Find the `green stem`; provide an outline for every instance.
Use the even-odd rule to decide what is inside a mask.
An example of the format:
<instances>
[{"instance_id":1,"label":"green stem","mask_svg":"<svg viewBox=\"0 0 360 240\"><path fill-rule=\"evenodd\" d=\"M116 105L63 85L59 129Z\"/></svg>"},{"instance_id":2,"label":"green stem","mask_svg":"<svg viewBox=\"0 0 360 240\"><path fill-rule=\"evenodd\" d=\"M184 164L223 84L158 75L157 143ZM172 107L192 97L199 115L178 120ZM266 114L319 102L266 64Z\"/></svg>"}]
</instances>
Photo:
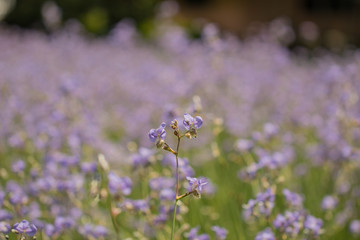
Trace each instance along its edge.
<instances>
[{"instance_id":1,"label":"green stem","mask_svg":"<svg viewBox=\"0 0 360 240\"><path fill-rule=\"evenodd\" d=\"M181 138L179 136L178 138L176 152L175 157L176 155L176 197L178 197L179 191L179 167L177 166L179 165L178 161L179 163L178 159L178 155L180 143Z\"/></svg>"},{"instance_id":2,"label":"green stem","mask_svg":"<svg viewBox=\"0 0 360 240\"><path fill-rule=\"evenodd\" d=\"M190 191L182 195L176 197L176 199L177 201L182 199L183 198L187 197L187 196L192 194L196 192L196 190L192 190L194 191Z\"/></svg>"},{"instance_id":3,"label":"green stem","mask_svg":"<svg viewBox=\"0 0 360 240\"><path fill-rule=\"evenodd\" d=\"M177 204L177 200L175 200L174 210L173 215L173 220L172 227L171 236L171 240L175 239L174 238L175 227L176 217Z\"/></svg>"},{"instance_id":4,"label":"green stem","mask_svg":"<svg viewBox=\"0 0 360 240\"><path fill-rule=\"evenodd\" d=\"M178 155L179 149L181 137L178 136L178 138L176 150L175 157L176 155L176 193L174 209L173 219L171 235L171 240L173 240L174 236L175 229L176 215L178 197L179 189L179 172Z\"/></svg>"}]
</instances>

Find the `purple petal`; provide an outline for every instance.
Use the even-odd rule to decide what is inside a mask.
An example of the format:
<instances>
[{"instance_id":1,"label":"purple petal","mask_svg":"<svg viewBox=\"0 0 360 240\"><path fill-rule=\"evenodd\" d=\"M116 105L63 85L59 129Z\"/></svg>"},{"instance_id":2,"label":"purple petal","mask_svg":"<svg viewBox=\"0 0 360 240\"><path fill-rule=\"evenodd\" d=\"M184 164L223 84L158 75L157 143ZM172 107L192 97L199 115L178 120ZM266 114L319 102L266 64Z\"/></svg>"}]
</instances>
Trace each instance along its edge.
<instances>
[{"instance_id":1,"label":"purple petal","mask_svg":"<svg viewBox=\"0 0 360 240\"><path fill-rule=\"evenodd\" d=\"M151 129L149 132L149 138L151 142L155 142L157 138L157 133L155 129Z\"/></svg>"},{"instance_id":2,"label":"purple petal","mask_svg":"<svg viewBox=\"0 0 360 240\"><path fill-rule=\"evenodd\" d=\"M202 126L203 122L203 120L200 116L196 116L198 117L195 117L195 120L194 125L196 129L198 129Z\"/></svg>"}]
</instances>

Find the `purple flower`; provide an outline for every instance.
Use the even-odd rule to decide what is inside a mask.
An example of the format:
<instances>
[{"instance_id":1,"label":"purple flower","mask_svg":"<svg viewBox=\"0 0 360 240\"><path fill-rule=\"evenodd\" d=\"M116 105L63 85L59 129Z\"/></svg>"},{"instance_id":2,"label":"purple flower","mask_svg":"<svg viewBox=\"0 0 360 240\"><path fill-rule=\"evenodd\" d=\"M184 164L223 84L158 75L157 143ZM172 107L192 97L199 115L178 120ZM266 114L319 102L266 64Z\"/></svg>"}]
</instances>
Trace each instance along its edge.
<instances>
[{"instance_id":1,"label":"purple flower","mask_svg":"<svg viewBox=\"0 0 360 240\"><path fill-rule=\"evenodd\" d=\"M104 237L108 234L108 230L103 226L94 226L90 224L85 224L84 226L80 227L79 231L82 235L87 236L91 236L96 239L103 237Z\"/></svg>"},{"instance_id":2,"label":"purple flower","mask_svg":"<svg viewBox=\"0 0 360 240\"><path fill-rule=\"evenodd\" d=\"M37 231L37 229L35 225L34 224L30 224L28 221L24 220L23 220L19 223L14 224L13 229L16 234L26 234L31 237L35 235Z\"/></svg>"},{"instance_id":3,"label":"purple flower","mask_svg":"<svg viewBox=\"0 0 360 240\"><path fill-rule=\"evenodd\" d=\"M19 160L15 162L11 165L11 169L14 173L18 173L23 172L26 166L25 162L23 160Z\"/></svg>"},{"instance_id":4,"label":"purple flower","mask_svg":"<svg viewBox=\"0 0 360 240\"><path fill-rule=\"evenodd\" d=\"M130 194L132 189L132 183L130 178L126 177L118 177L115 173L111 172L108 175L108 180L109 180L108 184L109 188L111 194L115 194L119 191L120 191L126 196Z\"/></svg>"},{"instance_id":5,"label":"purple flower","mask_svg":"<svg viewBox=\"0 0 360 240\"><path fill-rule=\"evenodd\" d=\"M189 233L187 233L188 240L208 240L210 239L208 235L206 234L204 234L198 235L198 232L200 227L196 227L196 228L191 229Z\"/></svg>"},{"instance_id":6,"label":"purple flower","mask_svg":"<svg viewBox=\"0 0 360 240\"><path fill-rule=\"evenodd\" d=\"M151 190L156 191L160 191L162 189L171 188L175 186L175 180L172 178L160 177L156 177L158 178L154 178L150 179L149 184Z\"/></svg>"},{"instance_id":7,"label":"purple flower","mask_svg":"<svg viewBox=\"0 0 360 240\"><path fill-rule=\"evenodd\" d=\"M304 223L304 228L316 236L317 234L318 236L321 232L321 228L323 223L321 219L315 218L314 216L308 215Z\"/></svg>"},{"instance_id":8,"label":"purple flower","mask_svg":"<svg viewBox=\"0 0 360 240\"><path fill-rule=\"evenodd\" d=\"M187 158L179 158L179 174L180 179L183 179L187 177L188 176L194 176L194 171L192 167L191 167ZM172 155L168 154L167 156L166 154L162 162L162 163L167 166L171 166L174 168L172 168L175 174L176 172L176 159L174 155Z\"/></svg>"},{"instance_id":9,"label":"purple flower","mask_svg":"<svg viewBox=\"0 0 360 240\"><path fill-rule=\"evenodd\" d=\"M74 227L75 223L75 222L72 217L67 217L58 216L55 220L54 225L56 229L56 231L60 231L66 229L68 229Z\"/></svg>"},{"instance_id":10,"label":"purple flower","mask_svg":"<svg viewBox=\"0 0 360 240\"><path fill-rule=\"evenodd\" d=\"M159 140L163 140L164 142L166 135L166 130L165 132L166 123L164 122L163 121L159 127L160 128L155 129L151 129L148 134L151 142L155 142Z\"/></svg>"},{"instance_id":11,"label":"purple flower","mask_svg":"<svg viewBox=\"0 0 360 240\"><path fill-rule=\"evenodd\" d=\"M273 225L276 229L280 229L280 230L288 235L292 238L296 237L298 234L302 225L302 215L298 212L294 212L286 211L285 216L280 214L278 214L273 223Z\"/></svg>"},{"instance_id":12,"label":"purple flower","mask_svg":"<svg viewBox=\"0 0 360 240\"><path fill-rule=\"evenodd\" d=\"M108 233L108 231L106 227L102 226L98 225L100 226L97 226L94 228L93 235L95 238L105 237Z\"/></svg>"},{"instance_id":13,"label":"purple flower","mask_svg":"<svg viewBox=\"0 0 360 240\"><path fill-rule=\"evenodd\" d=\"M197 179L197 178L186 177L186 178L189 182L190 187L189 191L193 192L192 194L195 196L200 198L202 190L203 190L203 186L207 184L208 183L205 178L201 178Z\"/></svg>"},{"instance_id":14,"label":"purple flower","mask_svg":"<svg viewBox=\"0 0 360 240\"><path fill-rule=\"evenodd\" d=\"M265 215L265 216L269 216L274 206L275 199L275 195L272 189L270 188L269 188L264 192L258 193L256 199L259 211L259 213Z\"/></svg>"},{"instance_id":15,"label":"purple flower","mask_svg":"<svg viewBox=\"0 0 360 240\"><path fill-rule=\"evenodd\" d=\"M215 232L216 238L218 240L225 240L228 233L228 231L224 228L222 228L218 226L213 226L211 229Z\"/></svg>"},{"instance_id":16,"label":"purple flower","mask_svg":"<svg viewBox=\"0 0 360 240\"><path fill-rule=\"evenodd\" d=\"M327 210L331 210L335 208L338 202L339 201L335 198L331 196L325 196L322 201L321 205L322 209Z\"/></svg>"},{"instance_id":17,"label":"purple flower","mask_svg":"<svg viewBox=\"0 0 360 240\"><path fill-rule=\"evenodd\" d=\"M171 201L175 200L175 196L176 196L175 192L171 189L167 188L168 189L162 189L160 193L160 200L165 201Z\"/></svg>"},{"instance_id":18,"label":"purple flower","mask_svg":"<svg viewBox=\"0 0 360 240\"><path fill-rule=\"evenodd\" d=\"M0 221L0 233L7 234L10 232L11 228L11 226L7 223L3 221Z\"/></svg>"},{"instance_id":19,"label":"purple flower","mask_svg":"<svg viewBox=\"0 0 360 240\"><path fill-rule=\"evenodd\" d=\"M196 116L194 119L190 114L185 113L184 116L183 124L187 130L194 129L198 129L202 126L203 122L202 118L200 116Z\"/></svg>"},{"instance_id":20,"label":"purple flower","mask_svg":"<svg viewBox=\"0 0 360 240\"><path fill-rule=\"evenodd\" d=\"M13 216L10 212L4 209L0 209L0 221L12 220Z\"/></svg>"},{"instance_id":21,"label":"purple flower","mask_svg":"<svg viewBox=\"0 0 360 240\"><path fill-rule=\"evenodd\" d=\"M270 138L277 134L279 130L278 126L274 124L270 123L265 123L263 128L265 136L268 138Z\"/></svg>"},{"instance_id":22,"label":"purple flower","mask_svg":"<svg viewBox=\"0 0 360 240\"><path fill-rule=\"evenodd\" d=\"M154 151L146 148L140 148L138 152L138 154L135 154L132 159L133 165L136 166L147 166L150 161L150 160L154 153Z\"/></svg>"},{"instance_id":23,"label":"purple flower","mask_svg":"<svg viewBox=\"0 0 360 240\"><path fill-rule=\"evenodd\" d=\"M253 141L245 139L239 139L236 143L236 148L241 152L245 152L251 150L254 146L254 145Z\"/></svg>"},{"instance_id":24,"label":"purple flower","mask_svg":"<svg viewBox=\"0 0 360 240\"><path fill-rule=\"evenodd\" d=\"M141 199L135 200L125 199L120 205L121 208L128 210L133 210L141 212L145 212L149 211L149 204L147 199Z\"/></svg>"},{"instance_id":25,"label":"purple flower","mask_svg":"<svg viewBox=\"0 0 360 240\"><path fill-rule=\"evenodd\" d=\"M287 202L291 205L297 207L301 207L302 205L303 199L299 194L292 192L287 189L285 189L284 188L283 193L285 197Z\"/></svg>"},{"instance_id":26,"label":"purple flower","mask_svg":"<svg viewBox=\"0 0 360 240\"><path fill-rule=\"evenodd\" d=\"M260 232L256 235L255 240L276 240L274 235L270 228L266 228L265 230Z\"/></svg>"},{"instance_id":27,"label":"purple flower","mask_svg":"<svg viewBox=\"0 0 360 240\"><path fill-rule=\"evenodd\" d=\"M350 228L349 226L350 232L351 232L356 235L360 235L360 220L353 220L350 224Z\"/></svg>"},{"instance_id":28,"label":"purple flower","mask_svg":"<svg viewBox=\"0 0 360 240\"><path fill-rule=\"evenodd\" d=\"M81 171L84 173L93 173L95 172L97 168L97 164L94 162L84 162L82 163L81 164Z\"/></svg>"},{"instance_id":29,"label":"purple flower","mask_svg":"<svg viewBox=\"0 0 360 240\"><path fill-rule=\"evenodd\" d=\"M54 236L56 233L56 229L54 225L50 224L46 224L44 228L44 231L47 236L50 237Z\"/></svg>"}]
</instances>

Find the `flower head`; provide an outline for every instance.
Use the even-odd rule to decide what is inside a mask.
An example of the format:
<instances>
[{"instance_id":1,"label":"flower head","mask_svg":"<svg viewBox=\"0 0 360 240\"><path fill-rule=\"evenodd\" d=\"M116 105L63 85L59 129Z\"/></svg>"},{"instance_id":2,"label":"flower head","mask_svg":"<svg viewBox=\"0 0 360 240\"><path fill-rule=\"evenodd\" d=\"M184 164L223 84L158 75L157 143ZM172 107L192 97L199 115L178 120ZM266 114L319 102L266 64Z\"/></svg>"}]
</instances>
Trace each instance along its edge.
<instances>
[{"instance_id":1,"label":"flower head","mask_svg":"<svg viewBox=\"0 0 360 240\"><path fill-rule=\"evenodd\" d=\"M149 136L150 141L154 142L161 141L161 140L164 141L166 136L166 132L165 129L166 123L164 122L162 122L159 127L160 128L155 129L151 129L148 134Z\"/></svg>"},{"instance_id":2,"label":"flower head","mask_svg":"<svg viewBox=\"0 0 360 240\"><path fill-rule=\"evenodd\" d=\"M35 225L34 224L30 224L27 220L23 220L19 223L14 224L13 228L13 232L15 232L17 234L26 234L31 237L35 235L37 231L37 229Z\"/></svg>"},{"instance_id":3,"label":"flower head","mask_svg":"<svg viewBox=\"0 0 360 240\"><path fill-rule=\"evenodd\" d=\"M186 178L189 182L190 187L189 191L192 192L193 195L199 198L201 197L201 193L203 189L203 186L207 184L208 182L203 178L198 178L200 179L195 178L187 177Z\"/></svg>"},{"instance_id":4,"label":"flower head","mask_svg":"<svg viewBox=\"0 0 360 240\"><path fill-rule=\"evenodd\" d=\"M196 116L194 119L190 114L185 113L187 114L184 114L184 118L183 123L186 129L189 130L192 128L198 129L202 126L203 122L202 118L200 116Z\"/></svg>"},{"instance_id":5,"label":"flower head","mask_svg":"<svg viewBox=\"0 0 360 240\"><path fill-rule=\"evenodd\" d=\"M187 131L186 135L189 139L194 138L196 138L197 134L197 129L198 129L202 126L203 122L202 118L200 116L196 116L194 119L190 114L185 113L184 116L183 124Z\"/></svg>"}]
</instances>

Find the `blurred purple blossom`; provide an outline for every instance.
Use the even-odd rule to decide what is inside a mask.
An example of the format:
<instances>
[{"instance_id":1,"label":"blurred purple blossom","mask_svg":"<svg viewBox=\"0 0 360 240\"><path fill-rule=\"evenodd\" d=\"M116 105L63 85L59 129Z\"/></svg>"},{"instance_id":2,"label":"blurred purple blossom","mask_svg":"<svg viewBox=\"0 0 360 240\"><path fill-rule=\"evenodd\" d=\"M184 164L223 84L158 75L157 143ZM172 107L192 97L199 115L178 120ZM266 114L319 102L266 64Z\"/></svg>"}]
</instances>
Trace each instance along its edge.
<instances>
[{"instance_id":1,"label":"blurred purple blossom","mask_svg":"<svg viewBox=\"0 0 360 240\"><path fill-rule=\"evenodd\" d=\"M276 240L275 237L274 233L272 232L270 228L266 228L265 230L260 232L256 235L255 240Z\"/></svg>"}]
</instances>

